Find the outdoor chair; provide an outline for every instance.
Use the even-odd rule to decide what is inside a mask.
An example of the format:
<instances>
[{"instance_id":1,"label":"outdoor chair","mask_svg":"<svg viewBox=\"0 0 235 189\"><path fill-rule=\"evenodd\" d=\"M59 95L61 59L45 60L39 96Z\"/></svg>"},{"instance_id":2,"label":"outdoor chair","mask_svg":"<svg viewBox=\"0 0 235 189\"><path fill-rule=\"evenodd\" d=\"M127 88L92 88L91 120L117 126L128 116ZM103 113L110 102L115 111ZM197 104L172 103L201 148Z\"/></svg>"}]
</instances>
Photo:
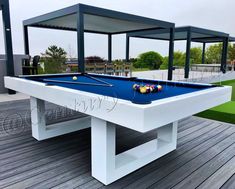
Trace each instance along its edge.
<instances>
[{"instance_id":1,"label":"outdoor chair","mask_svg":"<svg viewBox=\"0 0 235 189\"><path fill-rule=\"evenodd\" d=\"M125 63L123 67L124 76L128 76L129 73L131 77L132 73L132 65L129 63Z\"/></svg>"},{"instance_id":2,"label":"outdoor chair","mask_svg":"<svg viewBox=\"0 0 235 189\"><path fill-rule=\"evenodd\" d=\"M123 65L117 64L115 64L114 67L114 71L115 75L118 75L116 76L122 75L123 69Z\"/></svg>"},{"instance_id":3,"label":"outdoor chair","mask_svg":"<svg viewBox=\"0 0 235 189\"><path fill-rule=\"evenodd\" d=\"M27 57L29 58L23 59L22 60L22 71L23 75L30 75L30 71L29 66L30 66L31 56Z\"/></svg>"},{"instance_id":4,"label":"outdoor chair","mask_svg":"<svg viewBox=\"0 0 235 189\"><path fill-rule=\"evenodd\" d=\"M86 63L85 68L86 68L86 72L91 73L95 73L96 69L95 65L96 67L95 63Z\"/></svg>"},{"instance_id":5,"label":"outdoor chair","mask_svg":"<svg viewBox=\"0 0 235 189\"><path fill-rule=\"evenodd\" d=\"M32 64L30 64L30 59L26 60L25 59L25 64L23 66L23 75L33 75L38 74L38 64L40 60L40 56L37 55L33 57Z\"/></svg>"},{"instance_id":6,"label":"outdoor chair","mask_svg":"<svg viewBox=\"0 0 235 189\"><path fill-rule=\"evenodd\" d=\"M105 73L111 75L115 74L114 73L114 64L110 63L107 63L106 65L106 69Z\"/></svg>"},{"instance_id":7,"label":"outdoor chair","mask_svg":"<svg viewBox=\"0 0 235 189\"><path fill-rule=\"evenodd\" d=\"M100 74L104 74L105 72L105 63L96 63L96 66L95 73Z\"/></svg>"}]
</instances>

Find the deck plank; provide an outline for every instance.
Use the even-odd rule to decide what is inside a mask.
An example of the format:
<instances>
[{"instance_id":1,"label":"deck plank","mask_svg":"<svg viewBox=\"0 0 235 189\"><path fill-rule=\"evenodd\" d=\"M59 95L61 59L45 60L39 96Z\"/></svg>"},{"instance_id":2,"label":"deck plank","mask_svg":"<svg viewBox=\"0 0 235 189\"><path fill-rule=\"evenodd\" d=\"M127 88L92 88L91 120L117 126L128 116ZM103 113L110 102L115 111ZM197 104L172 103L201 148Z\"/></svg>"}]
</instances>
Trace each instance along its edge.
<instances>
[{"instance_id":1,"label":"deck plank","mask_svg":"<svg viewBox=\"0 0 235 189\"><path fill-rule=\"evenodd\" d=\"M203 121L205 122L200 122L193 125L191 127L184 130L180 130L177 137L178 137L178 139L187 135L198 130L205 128L206 126L211 124L211 121Z\"/></svg>"},{"instance_id":2,"label":"deck plank","mask_svg":"<svg viewBox=\"0 0 235 189\"><path fill-rule=\"evenodd\" d=\"M210 177L201 184L198 188L199 189L208 189L210 187L214 189L218 189L221 188L226 181L227 180L235 173L235 157L234 157L229 161L217 171ZM233 187L234 188L235 188L234 184Z\"/></svg>"},{"instance_id":3,"label":"deck plank","mask_svg":"<svg viewBox=\"0 0 235 189\"><path fill-rule=\"evenodd\" d=\"M234 135L217 144L198 156L171 173L166 177L159 182L154 183L150 188L160 188L162 189L171 188L175 185L181 181L185 179L191 174L191 175L196 172L200 171L200 176L202 180L205 176L207 178L209 177L211 172L213 173L216 169L218 167L212 167L210 170L210 166L212 166L215 164L219 167L223 165L225 163L233 156L233 152L235 149L234 140L235 142L235 133ZM193 183L197 186L189 187L191 186L186 184L186 187L193 188L197 187L198 185L197 181L198 183L202 182L204 181L199 179ZM203 169L202 170L198 170L198 169L202 168ZM207 166L203 165L207 164L209 165ZM204 167L205 169L201 167L205 166ZM185 188L185 184L184 187L182 188ZM171 182L168 181L170 180Z\"/></svg>"},{"instance_id":4,"label":"deck plank","mask_svg":"<svg viewBox=\"0 0 235 189\"><path fill-rule=\"evenodd\" d=\"M145 188L149 187L162 179L167 176L174 171L185 165L193 159L200 155L201 154L208 152L214 145L218 143L219 144L215 147L220 147L220 142L222 142L222 146L221 148L222 150L224 146L228 145L227 142L232 142L226 138L235 132L234 128L232 131L231 129L224 132L223 135L216 136L208 141L199 145L185 153L181 156L168 163L162 164L157 167L153 171L148 174L147 174L140 179L126 187L127 188ZM182 175L178 175L179 178ZM210 157L210 154L207 155ZM171 182L167 183L170 184Z\"/></svg>"},{"instance_id":5,"label":"deck plank","mask_svg":"<svg viewBox=\"0 0 235 189\"><path fill-rule=\"evenodd\" d=\"M205 181L206 182L212 179L208 177L213 177L213 174L219 174L217 173L222 171L218 169L225 168L225 170L227 166L230 165L234 168L235 167L235 163L233 164L230 163L231 159L235 158L234 157L234 144L232 144L232 145L223 151L218 155L213 158L191 174L186 178L182 179L183 180L173 187L174 189L187 188L185 187L191 188L195 188ZM221 184L220 185L218 181L217 183L217 187L219 184L220 186L221 187L223 183ZM231 175L231 171L230 174L226 177L230 177ZM218 188L214 186L213 186L213 188ZM225 181L224 179L223 177L223 181ZM220 174L223 175L225 174ZM193 179L193 183L192 181Z\"/></svg>"},{"instance_id":6,"label":"deck plank","mask_svg":"<svg viewBox=\"0 0 235 189\"><path fill-rule=\"evenodd\" d=\"M221 187L221 189L234 189L235 183L235 172Z\"/></svg>"},{"instance_id":7,"label":"deck plank","mask_svg":"<svg viewBox=\"0 0 235 189\"><path fill-rule=\"evenodd\" d=\"M127 185L131 184L152 172L163 165L167 165L170 162L175 160L175 159L180 157L192 149L203 143L205 143L215 137L219 137L223 136L225 132L229 132L232 130L227 130L230 128L221 126L205 134L200 135L200 140L197 139L199 138L192 138L192 140L179 147L178 147L176 151L168 154L161 158L156 161L153 162L129 175L115 182L109 186L106 187L111 189L115 188L122 188Z\"/></svg>"},{"instance_id":8,"label":"deck plank","mask_svg":"<svg viewBox=\"0 0 235 189\"><path fill-rule=\"evenodd\" d=\"M69 189L73 189L75 187L81 186L81 185L90 181L94 179L92 178L90 173L85 173L85 174L75 177L70 178L70 179L65 182L59 184L54 187L51 188L54 189L65 189L63 188Z\"/></svg>"},{"instance_id":9,"label":"deck plank","mask_svg":"<svg viewBox=\"0 0 235 189\"><path fill-rule=\"evenodd\" d=\"M33 169L22 173L22 174L15 175L12 177L7 178L3 180L1 180L0 187L11 188L23 187L25 188L37 183L41 182L59 173L63 172L63 170L69 170L73 168L75 166L81 166L83 165L85 161L87 161L90 154L88 151L81 151L83 152L71 153L67 154L67 156L62 156L61 159L56 160L48 164L38 167L36 168L38 169Z\"/></svg>"},{"instance_id":10,"label":"deck plank","mask_svg":"<svg viewBox=\"0 0 235 189\"><path fill-rule=\"evenodd\" d=\"M235 188L235 129L234 125L222 123L221 122L195 117L189 117L179 121L177 149L140 169L107 186L105 186L91 176L90 148L90 129L87 129L51 139L39 142L32 138L29 125L30 119L28 100L23 100L7 103L0 103L0 122L3 123L5 116L17 114L25 117L23 124L26 129L19 132L17 130L21 122L17 121L13 122L16 126L15 131L10 127L8 121L0 130L0 188L18 188L45 189L49 188L60 189L64 188L68 189L72 188L87 189L108 188L112 189L127 188L131 188L140 189L148 187L157 188L193 188L197 187L202 188L216 188L221 187L224 189L231 188ZM117 154L157 137L156 130L143 134L121 127L117 127ZM47 103L46 107L49 112L47 119L48 123L85 116L84 114L72 114L67 117L63 114L63 108ZM9 129L7 132L3 129ZM54 114L58 114L57 118Z\"/></svg>"},{"instance_id":11,"label":"deck plank","mask_svg":"<svg viewBox=\"0 0 235 189\"><path fill-rule=\"evenodd\" d=\"M52 163L57 160L69 156L67 155L71 155L76 152L80 150L80 151L90 148L90 145L88 145L84 143L82 143L84 146L73 145L68 148L59 150L48 151L43 153L43 155L39 155L33 156L31 159L30 157L26 159L21 160L11 163L4 165L1 171L0 179L5 179L15 175L19 174L23 172L28 171L35 169L39 168L38 167L46 165Z\"/></svg>"}]
</instances>

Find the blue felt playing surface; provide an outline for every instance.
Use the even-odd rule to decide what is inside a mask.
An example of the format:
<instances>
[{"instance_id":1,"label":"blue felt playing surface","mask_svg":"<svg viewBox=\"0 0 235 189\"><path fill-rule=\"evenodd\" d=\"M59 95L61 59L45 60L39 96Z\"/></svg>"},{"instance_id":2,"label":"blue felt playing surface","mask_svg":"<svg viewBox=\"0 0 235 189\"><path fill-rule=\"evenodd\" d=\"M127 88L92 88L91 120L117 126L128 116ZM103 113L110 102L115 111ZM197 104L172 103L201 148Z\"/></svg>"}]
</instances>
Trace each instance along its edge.
<instances>
[{"instance_id":1,"label":"blue felt playing surface","mask_svg":"<svg viewBox=\"0 0 235 189\"><path fill-rule=\"evenodd\" d=\"M70 76L66 75L41 76L29 77L27 79L43 82L50 85L55 85L59 86L73 89L80 90L93 93L112 97L131 101L135 103L142 104L151 103L151 101L157 100L161 99L194 92L210 88L215 86L206 85L188 84L184 84L176 82L175 83L165 82L153 80L131 79L118 77L88 74L88 78L86 75L75 74ZM133 90L133 84L154 84L154 85L158 84L162 85L163 89L162 91L155 93L145 94L141 94ZM74 84L53 82L49 81L45 81L46 79L51 80L67 82L81 82L99 84L105 84L101 82L89 77L90 76L106 82L111 84L114 86L99 86ZM73 80L73 76L78 76L76 81Z\"/></svg>"}]
</instances>

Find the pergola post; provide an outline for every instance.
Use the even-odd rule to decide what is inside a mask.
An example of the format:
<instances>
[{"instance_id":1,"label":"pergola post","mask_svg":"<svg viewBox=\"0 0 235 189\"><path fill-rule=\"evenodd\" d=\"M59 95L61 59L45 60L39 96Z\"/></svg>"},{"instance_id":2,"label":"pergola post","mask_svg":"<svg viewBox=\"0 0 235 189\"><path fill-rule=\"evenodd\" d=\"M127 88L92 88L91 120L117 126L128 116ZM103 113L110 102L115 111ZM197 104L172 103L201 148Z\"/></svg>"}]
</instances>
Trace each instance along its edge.
<instances>
[{"instance_id":1,"label":"pergola post","mask_svg":"<svg viewBox=\"0 0 235 189\"><path fill-rule=\"evenodd\" d=\"M79 11L77 13L77 47L78 63L78 72L85 73L85 60L84 60L85 58L84 53L85 55L84 50L85 52L84 43L84 17L83 13L80 8Z\"/></svg>"},{"instance_id":2,"label":"pergola post","mask_svg":"<svg viewBox=\"0 0 235 189\"><path fill-rule=\"evenodd\" d=\"M223 42L222 53L221 64L221 68L220 68L223 73L226 73L227 60L227 56L228 48L229 38L227 37L225 38L224 38Z\"/></svg>"},{"instance_id":3,"label":"pergola post","mask_svg":"<svg viewBox=\"0 0 235 189\"><path fill-rule=\"evenodd\" d=\"M129 56L130 42L130 38L127 34L126 37L126 62L129 62Z\"/></svg>"},{"instance_id":4,"label":"pergola post","mask_svg":"<svg viewBox=\"0 0 235 189\"><path fill-rule=\"evenodd\" d=\"M28 26L23 26L23 30L24 40L24 50L26 55L29 55L29 45L28 30Z\"/></svg>"},{"instance_id":5,"label":"pergola post","mask_svg":"<svg viewBox=\"0 0 235 189\"><path fill-rule=\"evenodd\" d=\"M204 41L203 45L202 54L202 64L205 64L205 53L206 47L206 43Z\"/></svg>"},{"instance_id":6,"label":"pergola post","mask_svg":"<svg viewBox=\"0 0 235 189\"><path fill-rule=\"evenodd\" d=\"M173 72L173 66L174 50L174 42L175 28L170 28L170 33L169 48L169 52L168 67L168 80L172 80Z\"/></svg>"},{"instance_id":7,"label":"pergola post","mask_svg":"<svg viewBox=\"0 0 235 189\"><path fill-rule=\"evenodd\" d=\"M189 78L189 74L190 62L190 56L191 42L191 36L192 38L191 34L191 30L190 28L187 32L187 39L186 52L186 56L185 69L185 73L184 77L187 78Z\"/></svg>"},{"instance_id":8,"label":"pergola post","mask_svg":"<svg viewBox=\"0 0 235 189\"><path fill-rule=\"evenodd\" d=\"M110 34L108 34L108 62L111 63L112 61L112 35Z\"/></svg>"},{"instance_id":9,"label":"pergola post","mask_svg":"<svg viewBox=\"0 0 235 189\"><path fill-rule=\"evenodd\" d=\"M2 0L1 3L2 12L3 26L4 29L3 29L5 45L6 62L7 74L9 76L13 76L15 75L14 68L13 52L12 45L11 25L10 21L10 17L9 2L8 0ZM8 92L10 94L15 94L15 91L9 89Z\"/></svg>"}]
</instances>

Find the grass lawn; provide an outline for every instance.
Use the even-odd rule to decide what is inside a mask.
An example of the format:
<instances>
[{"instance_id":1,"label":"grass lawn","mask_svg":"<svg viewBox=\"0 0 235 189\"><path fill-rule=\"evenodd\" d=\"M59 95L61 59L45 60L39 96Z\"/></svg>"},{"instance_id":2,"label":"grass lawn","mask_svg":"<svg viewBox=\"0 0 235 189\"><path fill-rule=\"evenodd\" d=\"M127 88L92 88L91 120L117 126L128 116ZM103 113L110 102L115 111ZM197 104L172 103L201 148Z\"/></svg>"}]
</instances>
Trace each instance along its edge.
<instances>
[{"instance_id":1,"label":"grass lawn","mask_svg":"<svg viewBox=\"0 0 235 189\"><path fill-rule=\"evenodd\" d=\"M211 109L205 111L198 114L195 115L203 118L207 118L224 122L235 124L235 101L231 101L229 102L224 104Z\"/></svg>"},{"instance_id":2,"label":"grass lawn","mask_svg":"<svg viewBox=\"0 0 235 189\"><path fill-rule=\"evenodd\" d=\"M219 83L215 83L217 84L228 85L233 87L232 90L232 101L229 102L213 108L200 113L195 116L197 116L207 118L224 122L226 122L230 123L235 124L235 80L229 80L231 81L226 81Z\"/></svg>"},{"instance_id":3,"label":"grass lawn","mask_svg":"<svg viewBox=\"0 0 235 189\"><path fill-rule=\"evenodd\" d=\"M230 80L228 81L224 81L220 83L215 83L217 84L232 86L232 101L235 101L235 80Z\"/></svg>"}]
</instances>

